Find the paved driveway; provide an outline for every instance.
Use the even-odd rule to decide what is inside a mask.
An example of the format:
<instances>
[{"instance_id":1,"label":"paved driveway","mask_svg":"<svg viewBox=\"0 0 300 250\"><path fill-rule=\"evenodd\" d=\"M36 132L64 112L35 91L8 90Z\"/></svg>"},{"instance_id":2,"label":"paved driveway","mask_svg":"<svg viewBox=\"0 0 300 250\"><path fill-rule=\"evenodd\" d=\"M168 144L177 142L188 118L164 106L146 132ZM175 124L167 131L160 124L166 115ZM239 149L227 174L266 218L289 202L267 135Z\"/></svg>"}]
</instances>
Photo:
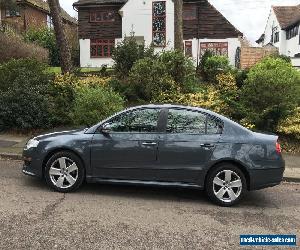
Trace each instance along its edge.
<instances>
[{"instance_id":1,"label":"paved driveway","mask_svg":"<svg viewBox=\"0 0 300 250\"><path fill-rule=\"evenodd\" d=\"M50 191L41 181L24 176L20 172L21 162L0 160L0 249L168 249L236 249L239 245L239 235L251 233L256 234L297 234L300 238L300 185L284 183L280 186L247 194L246 198L239 206L232 208L222 208L215 206L208 202L203 192L193 190L101 185L86 185L76 193L64 195Z\"/></svg>"}]
</instances>

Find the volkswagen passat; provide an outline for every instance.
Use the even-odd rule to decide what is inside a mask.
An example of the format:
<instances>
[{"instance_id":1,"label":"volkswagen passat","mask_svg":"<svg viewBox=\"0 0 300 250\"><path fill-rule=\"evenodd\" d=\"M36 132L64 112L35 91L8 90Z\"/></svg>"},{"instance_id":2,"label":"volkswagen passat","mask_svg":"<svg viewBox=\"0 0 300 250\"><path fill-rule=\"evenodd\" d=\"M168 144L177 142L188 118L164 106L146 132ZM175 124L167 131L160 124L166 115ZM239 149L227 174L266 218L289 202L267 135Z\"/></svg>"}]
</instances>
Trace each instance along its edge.
<instances>
[{"instance_id":1,"label":"volkswagen passat","mask_svg":"<svg viewBox=\"0 0 300 250\"><path fill-rule=\"evenodd\" d=\"M28 141L23 153L24 161L23 173L45 179L48 185L55 190L61 192L71 192L80 187L84 181L91 183L97 182L170 186L190 187L204 189L211 200L216 203L223 206L230 206L236 204L243 196L247 190L254 190L273 186L279 184L282 180L284 169L284 162L277 136L258 133L253 132L230 120L216 113L199 108L182 106L166 105L147 105L127 109L87 129L53 133L38 136Z\"/></svg>"}]
</instances>

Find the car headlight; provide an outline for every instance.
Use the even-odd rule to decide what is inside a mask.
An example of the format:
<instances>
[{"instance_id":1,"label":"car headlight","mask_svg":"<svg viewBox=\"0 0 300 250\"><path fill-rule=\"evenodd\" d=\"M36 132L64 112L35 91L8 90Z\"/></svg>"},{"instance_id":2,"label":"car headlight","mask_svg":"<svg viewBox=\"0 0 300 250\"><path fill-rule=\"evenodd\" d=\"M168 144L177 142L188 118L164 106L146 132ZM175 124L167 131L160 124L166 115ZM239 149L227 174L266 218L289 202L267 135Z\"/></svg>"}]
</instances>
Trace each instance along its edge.
<instances>
[{"instance_id":1,"label":"car headlight","mask_svg":"<svg viewBox=\"0 0 300 250\"><path fill-rule=\"evenodd\" d=\"M25 150L27 150L31 148L36 148L38 146L39 142L38 140L34 139L30 139L27 143L25 147Z\"/></svg>"}]
</instances>

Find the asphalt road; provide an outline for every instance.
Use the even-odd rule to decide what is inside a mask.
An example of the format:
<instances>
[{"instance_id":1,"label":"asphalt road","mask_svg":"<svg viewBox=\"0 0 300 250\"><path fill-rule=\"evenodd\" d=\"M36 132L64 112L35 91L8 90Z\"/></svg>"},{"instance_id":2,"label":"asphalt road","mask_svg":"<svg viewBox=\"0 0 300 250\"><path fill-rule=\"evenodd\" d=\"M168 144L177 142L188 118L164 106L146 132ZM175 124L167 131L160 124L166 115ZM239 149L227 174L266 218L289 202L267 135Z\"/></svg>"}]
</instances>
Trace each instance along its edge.
<instances>
[{"instance_id":1,"label":"asphalt road","mask_svg":"<svg viewBox=\"0 0 300 250\"><path fill-rule=\"evenodd\" d=\"M21 174L21 162L15 161L0 160L0 249L237 249L239 245L239 234L297 234L299 241L300 233L300 184L284 183L280 186L259 191L248 193L243 201L239 206L232 208L222 208L211 204L203 192L195 190L103 185L86 185L77 192L70 194L61 194L50 191L42 181Z\"/></svg>"}]
</instances>

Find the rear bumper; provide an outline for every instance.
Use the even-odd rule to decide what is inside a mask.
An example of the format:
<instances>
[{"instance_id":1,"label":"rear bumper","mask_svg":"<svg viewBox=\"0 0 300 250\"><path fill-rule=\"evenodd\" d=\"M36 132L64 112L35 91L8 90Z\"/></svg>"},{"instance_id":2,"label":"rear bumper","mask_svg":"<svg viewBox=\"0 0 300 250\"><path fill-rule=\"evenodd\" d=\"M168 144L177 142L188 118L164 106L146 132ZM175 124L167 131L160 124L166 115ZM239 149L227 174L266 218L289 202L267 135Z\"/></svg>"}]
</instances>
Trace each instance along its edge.
<instances>
[{"instance_id":1,"label":"rear bumper","mask_svg":"<svg viewBox=\"0 0 300 250\"><path fill-rule=\"evenodd\" d=\"M274 186L278 185L282 182L283 178L283 175L285 168L283 167L279 168L275 168L249 170L250 180L250 185L249 189L252 190L256 190Z\"/></svg>"}]
</instances>

